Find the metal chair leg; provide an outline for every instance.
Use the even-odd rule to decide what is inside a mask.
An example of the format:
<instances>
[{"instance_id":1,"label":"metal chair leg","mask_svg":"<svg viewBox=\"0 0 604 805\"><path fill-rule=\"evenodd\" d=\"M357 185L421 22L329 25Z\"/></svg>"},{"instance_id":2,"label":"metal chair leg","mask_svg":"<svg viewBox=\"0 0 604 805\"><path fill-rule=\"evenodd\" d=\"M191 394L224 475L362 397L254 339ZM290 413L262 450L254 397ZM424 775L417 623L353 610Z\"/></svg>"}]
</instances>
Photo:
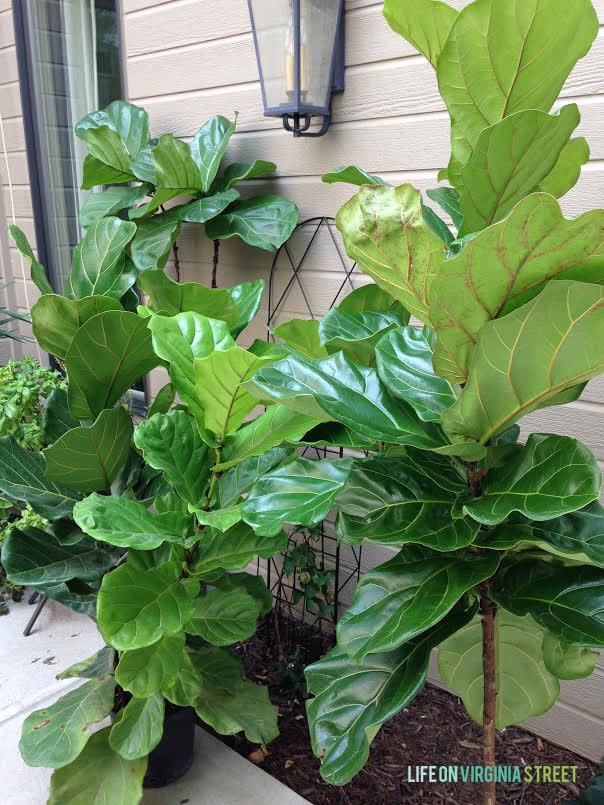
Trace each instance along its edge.
<instances>
[{"instance_id":1,"label":"metal chair leg","mask_svg":"<svg viewBox=\"0 0 604 805\"><path fill-rule=\"evenodd\" d=\"M31 595L28 601L28 604L33 605L36 601L39 595L38 591L34 591Z\"/></svg>"},{"instance_id":2,"label":"metal chair leg","mask_svg":"<svg viewBox=\"0 0 604 805\"><path fill-rule=\"evenodd\" d=\"M45 605L48 600L48 596L41 596L38 602L35 610L33 614L25 628L23 634L25 636L29 636L41 612Z\"/></svg>"}]
</instances>

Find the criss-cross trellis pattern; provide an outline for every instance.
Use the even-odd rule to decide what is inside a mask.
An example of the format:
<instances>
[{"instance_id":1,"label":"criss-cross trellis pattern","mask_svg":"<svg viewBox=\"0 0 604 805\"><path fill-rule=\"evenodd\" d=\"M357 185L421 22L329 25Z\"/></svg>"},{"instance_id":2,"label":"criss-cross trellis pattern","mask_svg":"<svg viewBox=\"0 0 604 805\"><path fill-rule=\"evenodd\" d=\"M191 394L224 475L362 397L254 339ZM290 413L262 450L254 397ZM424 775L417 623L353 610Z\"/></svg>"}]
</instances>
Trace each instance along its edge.
<instances>
[{"instance_id":1,"label":"criss-cross trellis pattern","mask_svg":"<svg viewBox=\"0 0 604 805\"><path fill-rule=\"evenodd\" d=\"M323 653L324 643L320 634L330 635L337 623L343 598L349 599L359 578L361 566L361 547L341 546L335 536L335 521L329 517L315 529L293 529L289 536L287 551L268 560L266 570L267 582L274 596L276 615L279 621L279 636L285 653L298 649L306 660ZM363 276L346 256L333 217L316 217L301 222L289 240L275 255L270 273L267 327L269 340L275 340L272 331L277 324L290 318L317 318L342 301L344 297L363 282ZM325 604L321 607L307 600L304 594L307 583L306 571L298 566L292 570L290 558L295 547L307 545L313 549L315 567L321 578L329 572L328 580L318 597ZM337 458L343 455L343 449L307 447L302 454L311 458ZM324 287L318 302L316 267L329 273L329 296L325 298ZM296 298L294 313L290 300Z\"/></svg>"}]
</instances>

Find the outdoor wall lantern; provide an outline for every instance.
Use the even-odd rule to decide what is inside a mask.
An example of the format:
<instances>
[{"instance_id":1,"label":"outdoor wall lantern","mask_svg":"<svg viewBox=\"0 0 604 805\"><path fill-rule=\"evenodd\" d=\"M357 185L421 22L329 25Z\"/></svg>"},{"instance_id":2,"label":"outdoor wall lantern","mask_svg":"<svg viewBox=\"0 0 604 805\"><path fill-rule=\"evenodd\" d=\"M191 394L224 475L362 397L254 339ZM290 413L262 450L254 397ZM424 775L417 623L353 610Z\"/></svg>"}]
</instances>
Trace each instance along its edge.
<instances>
[{"instance_id":1,"label":"outdoor wall lantern","mask_svg":"<svg viewBox=\"0 0 604 805\"><path fill-rule=\"evenodd\" d=\"M263 100L265 116L281 117L286 130L293 133L295 137L324 136L330 125L332 93L344 91L344 0L248 0ZM322 117L322 124L319 131L308 131L315 117Z\"/></svg>"}]
</instances>

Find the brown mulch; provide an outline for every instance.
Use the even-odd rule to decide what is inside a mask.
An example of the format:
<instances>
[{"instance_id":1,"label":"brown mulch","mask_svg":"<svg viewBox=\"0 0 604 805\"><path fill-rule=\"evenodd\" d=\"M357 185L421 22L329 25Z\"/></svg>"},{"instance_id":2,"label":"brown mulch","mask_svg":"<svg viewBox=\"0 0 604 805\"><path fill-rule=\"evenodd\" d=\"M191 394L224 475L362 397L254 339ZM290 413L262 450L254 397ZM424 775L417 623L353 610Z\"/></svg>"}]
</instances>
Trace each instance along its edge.
<instances>
[{"instance_id":1,"label":"brown mulch","mask_svg":"<svg viewBox=\"0 0 604 805\"><path fill-rule=\"evenodd\" d=\"M283 641L270 620L260 628L257 636L239 647L249 677L269 686L271 700L279 709L280 737L268 746L268 755L241 736L217 737L315 805L398 805L478 805L482 802L481 785L468 783L407 783L407 767L438 765L458 766L482 765L481 733L479 727L469 719L461 702L455 697L430 685L406 708L380 730L371 746L369 761L361 772L346 786L336 788L323 781L319 773L319 761L312 754L305 714L304 698L295 682L302 680L295 670L284 679ZM502 783L498 785L498 805L558 805L577 796L596 772L596 765L570 752L518 728L509 728L498 735L497 761L501 765L543 765L578 766L577 784Z\"/></svg>"}]
</instances>

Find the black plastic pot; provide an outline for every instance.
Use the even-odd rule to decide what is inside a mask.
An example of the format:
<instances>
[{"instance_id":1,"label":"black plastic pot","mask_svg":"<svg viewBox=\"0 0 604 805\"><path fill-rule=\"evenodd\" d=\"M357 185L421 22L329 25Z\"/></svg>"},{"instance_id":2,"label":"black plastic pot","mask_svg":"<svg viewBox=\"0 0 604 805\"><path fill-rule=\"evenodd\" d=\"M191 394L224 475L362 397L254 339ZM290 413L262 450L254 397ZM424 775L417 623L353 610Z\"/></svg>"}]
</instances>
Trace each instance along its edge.
<instances>
[{"instance_id":1,"label":"black plastic pot","mask_svg":"<svg viewBox=\"0 0 604 805\"><path fill-rule=\"evenodd\" d=\"M166 701L166 707L163 736L159 744L149 755L147 771L143 783L144 787L151 788L158 788L166 786L181 778L191 768L194 757L195 721L195 712L193 708L184 708L175 706Z\"/></svg>"}]
</instances>

